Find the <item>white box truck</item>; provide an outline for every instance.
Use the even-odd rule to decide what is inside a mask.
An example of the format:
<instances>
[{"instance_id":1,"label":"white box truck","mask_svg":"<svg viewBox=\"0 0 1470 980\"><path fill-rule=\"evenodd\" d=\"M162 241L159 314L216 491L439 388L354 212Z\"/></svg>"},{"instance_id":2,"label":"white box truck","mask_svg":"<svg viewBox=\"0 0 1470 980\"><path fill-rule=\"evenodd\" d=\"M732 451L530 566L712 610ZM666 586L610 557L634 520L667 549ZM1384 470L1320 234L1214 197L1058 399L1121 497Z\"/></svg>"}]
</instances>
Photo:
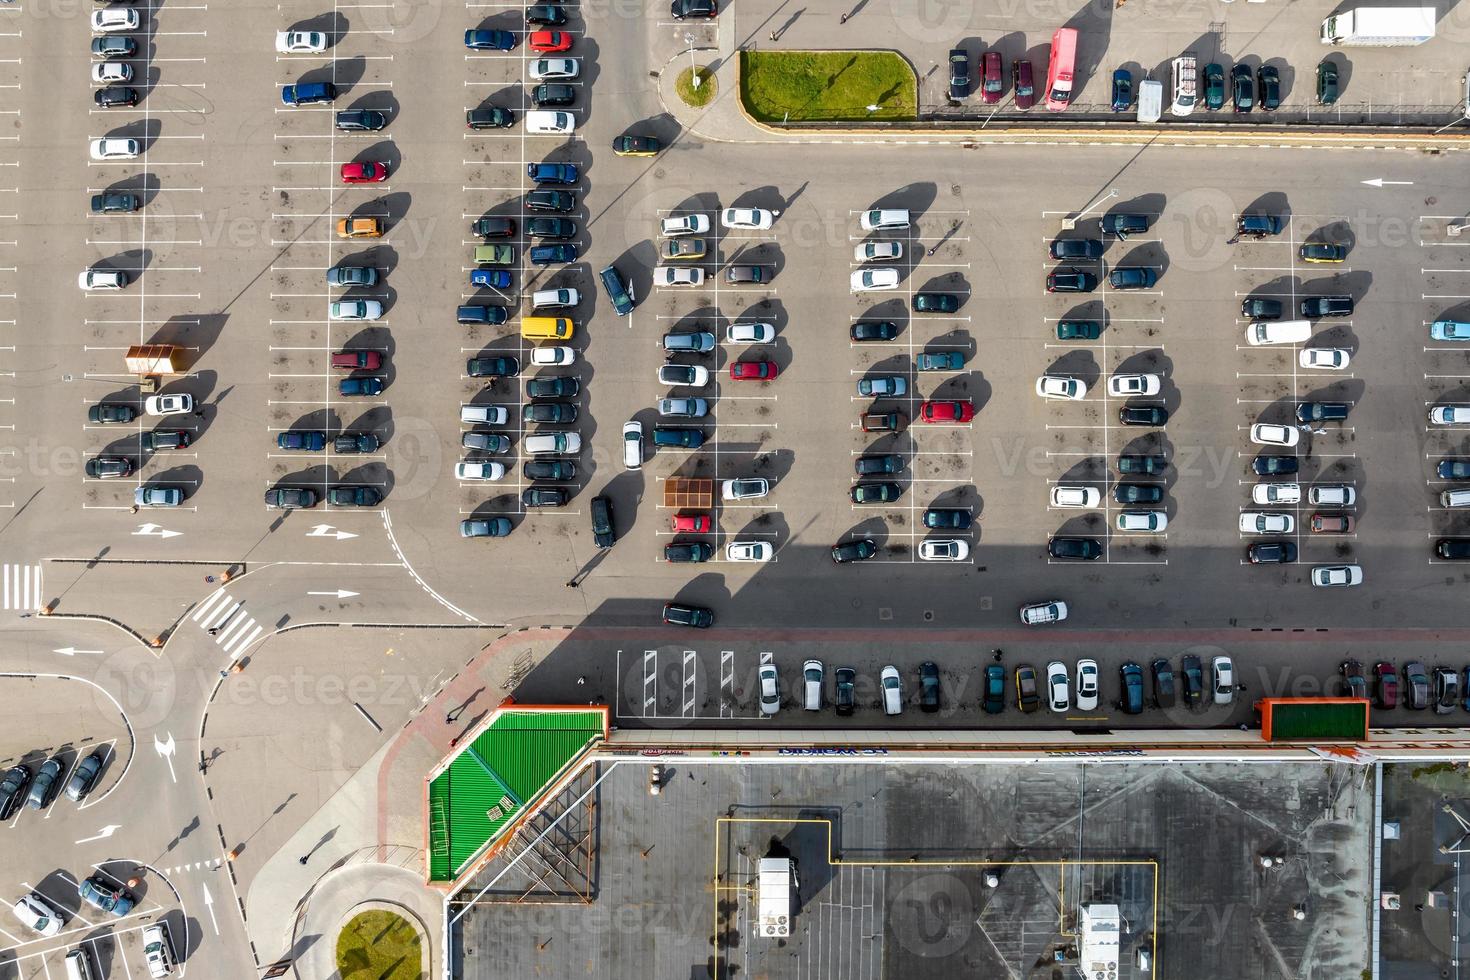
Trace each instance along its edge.
<instances>
[{"instance_id":1,"label":"white box truck","mask_svg":"<svg viewBox=\"0 0 1470 980\"><path fill-rule=\"evenodd\" d=\"M1346 10L1325 18L1322 24L1320 37L1321 43L1345 46L1407 46L1420 44L1434 38L1436 14L1434 7L1359 7Z\"/></svg>"},{"instance_id":2,"label":"white box truck","mask_svg":"<svg viewBox=\"0 0 1470 980\"><path fill-rule=\"evenodd\" d=\"M758 935L764 938L789 938L793 904L798 885L796 862L788 857L767 857L761 859L758 866Z\"/></svg>"},{"instance_id":3,"label":"white box truck","mask_svg":"<svg viewBox=\"0 0 1470 980\"><path fill-rule=\"evenodd\" d=\"M1163 101L1163 83L1157 80L1146 79L1140 82L1138 88L1137 121L1141 123L1156 123L1161 119Z\"/></svg>"}]
</instances>

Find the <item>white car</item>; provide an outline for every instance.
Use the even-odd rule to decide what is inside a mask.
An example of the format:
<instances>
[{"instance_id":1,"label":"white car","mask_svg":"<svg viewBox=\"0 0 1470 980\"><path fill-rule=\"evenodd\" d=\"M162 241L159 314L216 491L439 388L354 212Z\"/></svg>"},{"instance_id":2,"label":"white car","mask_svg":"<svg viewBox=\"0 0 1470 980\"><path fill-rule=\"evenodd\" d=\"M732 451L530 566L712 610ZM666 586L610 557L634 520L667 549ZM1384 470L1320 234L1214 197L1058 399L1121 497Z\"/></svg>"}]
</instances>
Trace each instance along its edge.
<instances>
[{"instance_id":1,"label":"white car","mask_svg":"<svg viewBox=\"0 0 1470 980\"><path fill-rule=\"evenodd\" d=\"M1145 510L1143 511L1123 511L1116 517L1116 526L1119 531L1149 533L1160 533L1166 530L1168 523L1167 514L1161 510Z\"/></svg>"},{"instance_id":2,"label":"white car","mask_svg":"<svg viewBox=\"0 0 1470 980\"><path fill-rule=\"evenodd\" d=\"M525 128L528 133L546 135L571 135L576 129L576 120L572 113L563 111L535 110L524 113Z\"/></svg>"},{"instance_id":3,"label":"white car","mask_svg":"<svg viewBox=\"0 0 1470 980\"><path fill-rule=\"evenodd\" d=\"M131 81L133 77L133 67L125 63L114 61L105 61L93 63L91 73L92 81L97 84L124 83Z\"/></svg>"},{"instance_id":4,"label":"white car","mask_svg":"<svg viewBox=\"0 0 1470 980\"><path fill-rule=\"evenodd\" d=\"M897 288L899 281L899 270L885 267L866 270L857 270L851 273L850 280L851 290L855 292L867 291L890 290Z\"/></svg>"},{"instance_id":5,"label":"white car","mask_svg":"<svg viewBox=\"0 0 1470 980\"><path fill-rule=\"evenodd\" d=\"M658 367L658 381L664 385L702 388L708 385L710 378L710 373L707 368L699 365L667 364Z\"/></svg>"},{"instance_id":6,"label":"white car","mask_svg":"<svg viewBox=\"0 0 1470 980\"><path fill-rule=\"evenodd\" d=\"M1069 610L1067 603L1059 599L1046 602L1030 604L1021 607L1019 613L1021 621L1027 625L1040 625L1062 621L1068 618Z\"/></svg>"},{"instance_id":7,"label":"white car","mask_svg":"<svg viewBox=\"0 0 1470 980\"><path fill-rule=\"evenodd\" d=\"M540 433L526 437L523 445L526 453L532 455L577 455L581 449L581 439L579 434L574 432L559 432L557 433Z\"/></svg>"},{"instance_id":8,"label":"white car","mask_svg":"<svg viewBox=\"0 0 1470 980\"><path fill-rule=\"evenodd\" d=\"M1076 667L1075 684L1075 694L1076 706L1079 710L1088 711L1096 709L1099 701L1100 677L1097 662L1089 658L1079 659Z\"/></svg>"},{"instance_id":9,"label":"white car","mask_svg":"<svg viewBox=\"0 0 1470 980\"><path fill-rule=\"evenodd\" d=\"M1335 484L1325 484L1311 487L1308 491L1308 503L1314 506L1333 507L1351 507L1355 504L1356 498L1355 488L1349 485Z\"/></svg>"},{"instance_id":10,"label":"white car","mask_svg":"<svg viewBox=\"0 0 1470 980\"><path fill-rule=\"evenodd\" d=\"M1311 578L1313 586L1320 587L1338 587L1355 586L1361 584L1363 580L1363 574L1361 566L1355 565L1325 566L1317 566L1312 569Z\"/></svg>"},{"instance_id":11,"label":"white car","mask_svg":"<svg viewBox=\"0 0 1470 980\"><path fill-rule=\"evenodd\" d=\"M1061 661L1050 661L1046 667L1047 696L1049 709L1056 713L1065 713L1071 709L1070 679L1066 666Z\"/></svg>"},{"instance_id":12,"label":"white car","mask_svg":"<svg viewBox=\"0 0 1470 980\"><path fill-rule=\"evenodd\" d=\"M574 348L568 346L547 345L531 348L531 363L536 366L563 366L573 364L576 359L576 352Z\"/></svg>"},{"instance_id":13,"label":"white car","mask_svg":"<svg viewBox=\"0 0 1470 980\"><path fill-rule=\"evenodd\" d=\"M329 303L329 318L333 320L351 320L374 321L378 320L382 317L383 309L381 302L373 300L346 300Z\"/></svg>"},{"instance_id":14,"label":"white car","mask_svg":"<svg viewBox=\"0 0 1470 980\"><path fill-rule=\"evenodd\" d=\"M1327 348L1307 347L1302 349L1299 354L1299 365L1305 369L1342 370L1347 368L1351 359L1351 353L1348 349L1336 348Z\"/></svg>"},{"instance_id":15,"label":"white car","mask_svg":"<svg viewBox=\"0 0 1470 980\"><path fill-rule=\"evenodd\" d=\"M1261 505L1290 504L1298 504L1301 499L1301 486L1296 483L1258 483L1252 487L1252 499L1254 503Z\"/></svg>"},{"instance_id":16,"label":"white car","mask_svg":"<svg viewBox=\"0 0 1470 980\"><path fill-rule=\"evenodd\" d=\"M29 929L47 938L58 934L64 923L62 913L52 907L48 901L36 892L31 892L20 899L13 905L13 912L17 919Z\"/></svg>"},{"instance_id":17,"label":"white car","mask_svg":"<svg viewBox=\"0 0 1470 980\"><path fill-rule=\"evenodd\" d=\"M905 209L874 209L863 212L860 218L860 226L864 231L886 230L900 230L908 228L910 223L909 212Z\"/></svg>"},{"instance_id":18,"label":"white car","mask_svg":"<svg viewBox=\"0 0 1470 980\"><path fill-rule=\"evenodd\" d=\"M1292 534L1296 524L1291 514L1269 512L1242 512L1239 517L1239 531L1244 534Z\"/></svg>"},{"instance_id":19,"label":"white car","mask_svg":"<svg viewBox=\"0 0 1470 980\"><path fill-rule=\"evenodd\" d=\"M750 540L742 541L738 540L730 542L727 546L726 553L727 560L734 562L769 562L773 556L774 550L772 545L764 541Z\"/></svg>"},{"instance_id":20,"label":"white car","mask_svg":"<svg viewBox=\"0 0 1470 980\"><path fill-rule=\"evenodd\" d=\"M543 58L530 62L528 66L528 73L531 79L538 81L557 81L568 80L577 78L580 72L580 65L578 59L572 58Z\"/></svg>"},{"instance_id":21,"label":"white car","mask_svg":"<svg viewBox=\"0 0 1470 980\"><path fill-rule=\"evenodd\" d=\"M568 308L576 307L580 302L580 293L578 289L569 287L535 290L532 295L532 309L545 309Z\"/></svg>"},{"instance_id":22,"label":"white car","mask_svg":"<svg viewBox=\"0 0 1470 980\"><path fill-rule=\"evenodd\" d=\"M1428 417L1431 423L1445 425L1470 423L1470 405L1464 404L1437 405L1430 410Z\"/></svg>"},{"instance_id":23,"label":"white car","mask_svg":"<svg viewBox=\"0 0 1470 980\"><path fill-rule=\"evenodd\" d=\"M118 159L132 159L138 157L141 153L141 144L137 139L127 138L99 138L91 141L89 146L90 158L95 161Z\"/></svg>"},{"instance_id":24,"label":"white car","mask_svg":"<svg viewBox=\"0 0 1470 980\"><path fill-rule=\"evenodd\" d=\"M1216 705L1227 705L1231 703L1234 689L1233 670L1233 664L1229 657L1221 655L1212 658L1213 700Z\"/></svg>"},{"instance_id":25,"label":"white car","mask_svg":"<svg viewBox=\"0 0 1470 980\"><path fill-rule=\"evenodd\" d=\"M896 667L889 665L883 668L880 674L880 684L882 691L883 705L885 713L889 715L898 715L902 713L902 695L900 675Z\"/></svg>"},{"instance_id":26,"label":"white car","mask_svg":"<svg viewBox=\"0 0 1470 980\"><path fill-rule=\"evenodd\" d=\"M312 31L284 31L276 33L276 51L283 54L298 53L318 53L324 51L327 46L327 36L324 32Z\"/></svg>"},{"instance_id":27,"label":"white car","mask_svg":"<svg viewBox=\"0 0 1470 980\"><path fill-rule=\"evenodd\" d=\"M1045 399L1080 400L1086 396L1088 390L1086 384L1078 378L1044 375L1037 379L1035 387L1036 394Z\"/></svg>"},{"instance_id":28,"label":"white car","mask_svg":"<svg viewBox=\"0 0 1470 980\"><path fill-rule=\"evenodd\" d=\"M641 469L643 453L643 424L636 420L630 420L624 424L622 431L623 437L623 460L625 469L632 471Z\"/></svg>"},{"instance_id":29,"label":"white car","mask_svg":"<svg viewBox=\"0 0 1470 980\"><path fill-rule=\"evenodd\" d=\"M778 672L774 665L768 663L760 666L758 673L759 701L761 713L768 716L776 715L780 707L780 689Z\"/></svg>"},{"instance_id":30,"label":"white car","mask_svg":"<svg viewBox=\"0 0 1470 980\"><path fill-rule=\"evenodd\" d=\"M895 241L875 241L860 244L854 247L854 261L862 263L885 260L899 260L903 254L903 248L902 243Z\"/></svg>"},{"instance_id":31,"label":"white car","mask_svg":"<svg viewBox=\"0 0 1470 980\"><path fill-rule=\"evenodd\" d=\"M1114 397L1147 396L1157 395L1161 388L1161 378L1155 374L1121 374L1112 376L1109 380L1109 394Z\"/></svg>"},{"instance_id":32,"label":"white car","mask_svg":"<svg viewBox=\"0 0 1470 980\"><path fill-rule=\"evenodd\" d=\"M731 323L726 330L726 340L730 343L761 344L770 343L775 339L776 331L772 324L763 322Z\"/></svg>"},{"instance_id":33,"label":"white car","mask_svg":"<svg viewBox=\"0 0 1470 980\"><path fill-rule=\"evenodd\" d=\"M504 478L506 471L504 464L491 461L465 460L456 464L455 471L456 479L463 481L497 481Z\"/></svg>"},{"instance_id":34,"label":"white car","mask_svg":"<svg viewBox=\"0 0 1470 980\"><path fill-rule=\"evenodd\" d=\"M127 274L119 270L88 269L78 275L78 285L80 289L88 291L99 290L114 290L123 289L129 282Z\"/></svg>"},{"instance_id":35,"label":"white car","mask_svg":"<svg viewBox=\"0 0 1470 980\"><path fill-rule=\"evenodd\" d=\"M803 663L803 706L806 710L815 711L821 710L822 704L822 693L824 674L824 667L820 660L808 659Z\"/></svg>"},{"instance_id":36,"label":"white car","mask_svg":"<svg viewBox=\"0 0 1470 980\"><path fill-rule=\"evenodd\" d=\"M172 976L175 954L166 921L161 920L142 929L141 937L145 959L151 980L162 980Z\"/></svg>"},{"instance_id":37,"label":"white car","mask_svg":"<svg viewBox=\"0 0 1470 980\"><path fill-rule=\"evenodd\" d=\"M653 281L656 286L688 286L697 287L703 284L705 277L705 273L702 269L678 266L659 266L654 269Z\"/></svg>"},{"instance_id":38,"label":"white car","mask_svg":"<svg viewBox=\"0 0 1470 980\"><path fill-rule=\"evenodd\" d=\"M1099 507L1101 500L1101 493L1099 489L1093 487L1066 485L1056 485L1051 492L1051 503L1053 507L1064 508L1082 508L1086 509Z\"/></svg>"},{"instance_id":39,"label":"white car","mask_svg":"<svg viewBox=\"0 0 1470 980\"><path fill-rule=\"evenodd\" d=\"M1262 423L1256 423L1250 427L1250 440L1253 444L1286 447L1294 447L1300 442L1300 432L1294 427L1285 425Z\"/></svg>"},{"instance_id":40,"label":"white car","mask_svg":"<svg viewBox=\"0 0 1470 980\"><path fill-rule=\"evenodd\" d=\"M140 25L140 17L138 11L130 7L111 6L101 9L93 10L91 17L91 25L93 33L111 33L137 30Z\"/></svg>"},{"instance_id":41,"label":"white car","mask_svg":"<svg viewBox=\"0 0 1470 980\"><path fill-rule=\"evenodd\" d=\"M460 414L460 420L462 424L477 425L503 426L509 423L509 412L507 406L497 405L475 404L462 404Z\"/></svg>"},{"instance_id":42,"label":"white car","mask_svg":"<svg viewBox=\"0 0 1470 980\"><path fill-rule=\"evenodd\" d=\"M931 561L958 562L966 560L970 553L970 546L966 540L955 538L942 538L940 539L927 539L921 542L919 548L919 556L922 560Z\"/></svg>"},{"instance_id":43,"label":"white car","mask_svg":"<svg viewBox=\"0 0 1470 980\"><path fill-rule=\"evenodd\" d=\"M721 226L727 229L768 230L774 225L775 212L766 209L754 208L731 207L724 210L721 214Z\"/></svg>"},{"instance_id":44,"label":"white car","mask_svg":"<svg viewBox=\"0 0 1470 980\"><path fill-rule=\"evenodd\" d=\"M666 237L675 237L698 234L703 234L709 231L711 225L709 217L703 214L690 214L662 218L660 225L660 233Z\"/></svg>"},{"instance_id":45,"label":"white car","mask_svg":"<svg viewBox=\"0 0 1470 980\"><path fill-rule=\"evenodd\" d=\"M763 498L768 495L770 488L769 480L763 478L741 478L721 481L721 496L723 500L728 501Z\"/></svg>"},{"instance_id":46,"label":"white car","mask_svg":"<svg viewBox=\"0 0 1470 980\"><path fill-rule=\"evenodd\" d=\"M194 400L192 394L182 393L149 396L144 403L145 414L149 416L162 416L193 413L194 409Z\"/></svg>"}]
</instances>

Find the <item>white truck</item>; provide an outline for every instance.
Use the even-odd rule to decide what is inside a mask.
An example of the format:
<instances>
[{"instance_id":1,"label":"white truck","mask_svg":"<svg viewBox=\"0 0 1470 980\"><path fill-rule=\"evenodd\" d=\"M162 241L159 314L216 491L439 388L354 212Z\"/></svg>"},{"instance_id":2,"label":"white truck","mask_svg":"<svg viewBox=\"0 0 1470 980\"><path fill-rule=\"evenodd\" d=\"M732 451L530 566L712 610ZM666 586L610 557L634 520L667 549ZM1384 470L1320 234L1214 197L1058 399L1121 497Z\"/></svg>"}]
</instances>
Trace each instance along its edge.
<instances>
[{"instance_id":1,"label":"white truck","mask_svg":"<svg viewBox=\"0 0 1470 980\"><path fill-rule=\"evenodd\" d=\"M1345 46L1408 46L1422 44L1435 36L1436 11L1434 7L1357 7L1326 17L1322 23L1320 37L1321 43Z\"/></svg>"},{"instance_id":2,"label":"white truck","mask_svg":"<svg viewBox=\"0 0 1470 980\"><path fill-rule=\"evenodd\" d=\"M757 933L764 938L789 938L793 903L798 887L796 863L791 857L765 857L760 860L758 867L758 912Z\"/></svg>"}]
</instances>

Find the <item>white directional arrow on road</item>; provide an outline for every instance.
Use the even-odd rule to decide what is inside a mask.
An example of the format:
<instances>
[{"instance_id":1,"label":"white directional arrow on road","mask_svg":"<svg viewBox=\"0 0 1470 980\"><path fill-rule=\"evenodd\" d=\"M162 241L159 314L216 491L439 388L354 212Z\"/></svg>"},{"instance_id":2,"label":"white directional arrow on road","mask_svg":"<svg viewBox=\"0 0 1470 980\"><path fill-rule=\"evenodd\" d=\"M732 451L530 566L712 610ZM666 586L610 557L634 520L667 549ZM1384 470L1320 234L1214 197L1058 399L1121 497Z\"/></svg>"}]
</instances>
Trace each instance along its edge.
<instances>
[{"instance_id":1,"label":"white directional arrow on road","mask_svg":"<svg viewBox=\"0 0 1470 980\"><path fill-rule=\"evenodd\" d=\"M107 825L100 829L98 834L75 842L75 844L80 844L108 838L110 838L116 830L120 829L120 825Z\"/></svg>"},{"instance_id":2,"label":"white directional arrow on road","mask_svg":"<svg viewBox=\"0 0 1470 980\"><path fill-rule=\"evenodd\" d=\"M1398 185L1411 186L1413 181L1400 181L1386 180L1382 178L1375 178L1361 181L1365 185L1381 188L1386 185Z\"/></svg>"},{"instance_id":3,"label":"white directional arrow on road","mask_svg":"<svg viewBox=\"0 0 1470 980\"><path fill-rule=\"evenodd\" d=\"M207 883L203 883L203 901L209 913L214 930L217 936L221 934L220 933L213 907L214 900L207 886Z\"/></svg>"},{"instance_id":4,"label":"white directional arrow on road","mask_svg":"<svg viewBox=\"0 0 1470 980\"><path fill-rule=\"evenodd\" d=\"M334 596L340 599L349 597L358 596L360 593L343 589L328 592L324 591L310 591L305 594L311 596Z\"/></svg>"},{"instance_id":5,"label":"white directional arrow on road","mask_svg":"<svg viewBox=\"0 0 1470 980\"><path fill-rule=\"evenodd\" d=\"M87 654L101 654L105 651L99 650L80 649L68 646L69 647L57 648L53 649L53 652L68 656L72 656L78 653Z\"/></svg>"},{"instance_id":6,"label":"white directional arrow on road","mask_svg":"<svg viewBox=\"0 0 1470 980\"><path fill-rule=\"evenodd\" d=\"M132 533L133 536L157 536L163 538L169 538L177 536L181 536L183 532L174 531L166 529L158 525L150 523L145 523Z\"/></svg>"},{"instance_id":7,"label":"white directional arrow on road","mask_svg":"<svg viewBox=\"0 0 1470 980\"><path fill-rule=\"evenodd\" d=\"M315 525L305 536L320 537L334 537L339 540L358 537L355 533L338 530L331 525L323 524Z\"/></svg>"},{"instance_id":8,"label":"white directional arrow on road","mask_svg":"<svg viewBox=\"0 0 1470 980\"><path fill-rule=\"evenodd\" d=\"M154 746L159 755L165 758L169 768L172 781L177 782L176 776L172 762L172 757L175 751L175 741L170 731L166 741L161 741L155 733L154 738Z\"/></svg>"}]
</instances>

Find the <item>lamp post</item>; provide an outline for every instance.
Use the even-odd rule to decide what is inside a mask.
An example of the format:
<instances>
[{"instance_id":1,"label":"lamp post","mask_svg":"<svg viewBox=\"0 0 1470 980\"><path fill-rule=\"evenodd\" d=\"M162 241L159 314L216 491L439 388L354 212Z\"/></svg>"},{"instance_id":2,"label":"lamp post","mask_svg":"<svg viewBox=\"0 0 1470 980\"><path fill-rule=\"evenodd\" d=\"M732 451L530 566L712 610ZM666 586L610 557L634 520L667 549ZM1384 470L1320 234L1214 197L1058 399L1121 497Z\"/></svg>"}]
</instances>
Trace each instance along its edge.
<instances>
[{"instance_id":1,"label":"lamp post","mask_svg":"<svg viewBox=\"0 0 1470 980\"><path fill-rule=\"evenodd\" d=\"M697 91L700 87L701 81L695 61L694 36L692 32L685 32L684 38L689 47L691 59L691 84L693 89Z\"/></svg>"}]
</instances>

